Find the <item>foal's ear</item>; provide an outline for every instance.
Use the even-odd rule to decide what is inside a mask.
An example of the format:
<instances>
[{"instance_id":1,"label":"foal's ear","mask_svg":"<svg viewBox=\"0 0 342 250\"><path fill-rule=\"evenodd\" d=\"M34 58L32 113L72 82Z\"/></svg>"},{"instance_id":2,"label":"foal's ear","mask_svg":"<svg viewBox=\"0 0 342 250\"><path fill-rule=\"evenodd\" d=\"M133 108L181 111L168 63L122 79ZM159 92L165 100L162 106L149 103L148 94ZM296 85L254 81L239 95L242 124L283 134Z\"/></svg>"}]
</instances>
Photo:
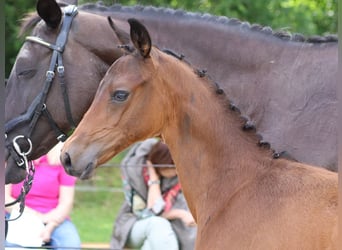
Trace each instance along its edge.
<instances>
[{"instance_id":1,"label":"foal's ear","mask_svg":"<svg viewBox=\"0 0 342 250\"><path fill-rule=\"evenodd\" d=\"M135 47L140 53L144 58L150 57L149 56L151 49L151 39L149 34L146 28L140 22L135 19L128 19L128 21L130 25L130 33L131 39Z\"/></svg>"},{"instance_id":2,"label":"foal's ear","mask_svg":"<svg viewBox=\"0 0 342 250\"><path fill-rule=\"evenodd\" d=\"M57 28L61 21L62 16L62 12L61 9L55 0L38 0L36 8L39 15L45 22L48 27L53 28Z\"/></svg>"},{"instance_id":3,"label":"foal's ear","mask_svg":"<svg viewBox=\"0 0 342 250\"><path fill-rule=\"evenodd\" d=\"M107 19L109 23L109 24L116 35L121 44L122 45L131 43L130 42L128 33L121 29L115 24L110 16L108 16Z\"/></svg>"}]
</instances>

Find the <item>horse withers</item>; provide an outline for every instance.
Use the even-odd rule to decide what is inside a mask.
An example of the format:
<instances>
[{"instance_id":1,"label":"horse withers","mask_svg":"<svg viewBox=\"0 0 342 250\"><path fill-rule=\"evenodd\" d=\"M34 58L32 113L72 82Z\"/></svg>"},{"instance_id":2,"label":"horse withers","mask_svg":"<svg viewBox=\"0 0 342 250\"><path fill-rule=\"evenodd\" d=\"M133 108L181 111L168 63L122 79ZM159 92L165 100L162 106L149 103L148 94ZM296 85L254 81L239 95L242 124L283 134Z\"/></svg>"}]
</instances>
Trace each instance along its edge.
<instances>
[{"instance_id":1,"label":"horse withers","mask_svg":"<svg viewBox=\"0 0 342 250\"><path fill-rule=\"evenodd\" d=\"M325 249L337 249L337 174L323 169L285 159L274 159L272 150L266 144L262 143L254 130L243 129L245 122L219 86L185 62L152 46L149 33L141 23L134 19L130 19L131 35L134 51L126 46L127 54L112 65L101 82L93 102L71 137L66 141L61 154L61 160L68 173L84 179L91 177L94 169L114 156L133 143L150 137L159 136L169 145L189 207L197 223L198 229L196 249Z\"/></svg>"}]
</instances>

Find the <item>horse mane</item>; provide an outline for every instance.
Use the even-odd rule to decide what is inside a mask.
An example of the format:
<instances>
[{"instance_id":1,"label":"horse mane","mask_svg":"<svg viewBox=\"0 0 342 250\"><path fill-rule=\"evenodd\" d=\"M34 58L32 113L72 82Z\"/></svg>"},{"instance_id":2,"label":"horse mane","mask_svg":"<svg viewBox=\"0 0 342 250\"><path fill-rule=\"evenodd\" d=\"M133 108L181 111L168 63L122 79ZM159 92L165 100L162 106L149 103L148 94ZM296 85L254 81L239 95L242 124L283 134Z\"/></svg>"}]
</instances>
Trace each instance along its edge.
<instances>
[{"instance_id":1,"label":"horse mane","mask_svg":"<svg viewBox=\"0 0 342 250\"><path fill-rule=\"evenodd\" d=\"M35 12L29 12L31 13L27 13L23 19L21 19L21 24L18 36L21 37L25 35L28 32L33 29L36 24L41 20L41 17Z\"/></svg>"},{"instance_id":2,"label":"horse mane","mask_svg":"<svg viewBox=\"0 0 342 250\"><path fill-rule=\"evenodd\" d=\"M264 34L273 36L282 40L288 41L312 43L317 44L333 42L338 42L338 36L331 34L323 36L314 35L312 36L306 37L302 34L296 33L291 34L291 33L284 29L274 31L271 27L267 26L263 26L259 24L251 24L246 21L241 21L235 18L230 18L223 16L216 16L206 13L192 12L188 12L181 9L174 9L162 7L146 6L140 5L128 6L124 6L120 4L114 4L110 6L106 6L101 1L96 3L88 3L83 5L78 8L85 11L112 12L117 12L132 13L139 12L143 14L150 15L158 15L163 16L168 15L196 19L202 21L206 21L211 22L215 24L221 24L231 26L237 26L241 29L259 32Z\"/></svg>"},{"instance_id":3,"label":"horse mane","mask_svg":"<svg viewBox=\"0 0 342 250\"><path fill-rule=\"evenodd\" d=\"M195 68L189 61L185 60L184 55L180 54L168 49L165 49L160 52L162 52L171 56L181 61L191 68L197 76L206 80L206 83L211 84L211 88L213 88L217 96L223 98L223 106L227 107L227 111L235 113L242 124L241 129L245 132L249 134L256 142L256 146L260 146L259 147L269 151L272 153L273 158L277 159L278 158L285 158L289 160L296 160L285 151L281 152L276 152L271 147L270 142L264 141L262 135L258 133L254 124L246 117L242 115L238 107L230 101L227 95L216 81L214 81L206 71Z\"/></svg>"},{"instance_id":4,"label":"horse mane","mask_svg":"<svg viewBox=\"0 0 342 250\"><path fill-rule=\"evenodd\" d=\"M201 13L187 12L183 10L159 7L138 5L132 6L124 6L120 4L116 4L109 6L104 5L101 1L96 3L89 3L79 6L80 10L88 11L111 12L119 12L131 13L140 12L147 15L170 15L201 20L230 26L237 26L241 29L260 32L261 33L273 36L283 40L298 42L304 42L316 44L334 42L338 42L338 36L332 34L321 36L316 35L307 37L301 34L297 33L292 34L284 29L275 31L269 26L263 26L259 24L254 24L234 18L230 18L223 16L216 16L206 13ZM21 37L35 26L41 19L36 12L29 12L21 21L21 25L19 33L19 37Z\"/></svg>"}]
</instances>

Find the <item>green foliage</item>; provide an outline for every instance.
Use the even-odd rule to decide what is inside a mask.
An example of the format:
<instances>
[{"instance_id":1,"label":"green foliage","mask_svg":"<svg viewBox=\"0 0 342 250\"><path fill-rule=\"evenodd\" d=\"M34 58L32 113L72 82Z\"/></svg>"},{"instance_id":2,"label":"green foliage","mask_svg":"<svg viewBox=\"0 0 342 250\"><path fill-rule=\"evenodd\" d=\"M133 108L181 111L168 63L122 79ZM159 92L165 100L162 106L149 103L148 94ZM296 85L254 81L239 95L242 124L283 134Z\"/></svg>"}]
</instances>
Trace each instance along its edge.
<instances>
[{"instance_id":1,"label":"green foliage","mask_svg":"<svg viewBox=\"0 0 342 250\"><path fill-rule=\"evenodd\" d=\"M122 191L122 185L120 168L118 168L119 164L126 153L122 152L107 164L96 169L95 175L89 180L77 180L74 208L71 215L72 220L75 224L79 232L82 242L109 242L114 221L124 199L124 195Z\"/></svg>"},{"instance_id":2,"label":"green foliage","mask_svg":"<svg viewBox=\"0 0 342 250\"><path fill-rule=\"evenodd\" d=\"M18 38L18 34L20 25L20 21L24 16L24 14L30 11L34 11L35 1L29 0L30 1L24 0L6 0L5 5L5 51L6 55L5 62L6 62L5 67L5 75L8 76L13 65L17 54L19 50L22 45L23 39Z\"/></svg>"},{"instance_id":3,"label":"green foliage","mask_svg":"<svg viewBox=\"0 0 342 250\"><path fill-rule=\"evenodd\" d=\"M124 195L122 191L122 185L120 175L120 169L116 167L102 167L96 171L96 175L89 181L78 181L76 190L74 208L71 215L72 220L75 224L79 232L82 242L109 242L111 233L112 231L113 223L124 199Z\"/></svg>"}]
</instances>

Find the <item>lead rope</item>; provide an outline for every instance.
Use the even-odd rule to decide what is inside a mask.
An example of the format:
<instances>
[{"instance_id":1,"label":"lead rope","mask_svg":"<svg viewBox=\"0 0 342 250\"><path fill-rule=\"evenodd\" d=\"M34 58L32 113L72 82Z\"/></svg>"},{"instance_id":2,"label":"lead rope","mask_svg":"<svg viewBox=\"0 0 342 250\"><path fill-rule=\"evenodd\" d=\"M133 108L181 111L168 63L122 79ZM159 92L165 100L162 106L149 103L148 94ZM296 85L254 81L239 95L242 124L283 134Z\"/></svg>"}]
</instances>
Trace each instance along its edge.
<instances>
[{"instance_id":1,"label":"lead rope","mask_svg":"<svg viewBox=\"0 0 342 250\"><path fill-rule=\"evenodd\" d=\"M27 156L31 151L32 149L32 145L31 141L27 138L26 138L28 142L29 143L29 147L27 151L21 151L21 149L17 141L19 139L25 138L23 135L18 135L20 136L16 136L13 140L13 146L19 156L22 158L27 174L24 180L23 186L22 186L20 194L17 199L12 202L5 204L5 208L13 205L17 203L20 203L19 211L19 215L17 217L10 219L5 218L6 221L12 221L16 220L23 214L25 206L25 198L27 194L30 190L31 189L34 177L35 169L33 164L32 161L28 161Z\"/></svg>"}]
</instances>

